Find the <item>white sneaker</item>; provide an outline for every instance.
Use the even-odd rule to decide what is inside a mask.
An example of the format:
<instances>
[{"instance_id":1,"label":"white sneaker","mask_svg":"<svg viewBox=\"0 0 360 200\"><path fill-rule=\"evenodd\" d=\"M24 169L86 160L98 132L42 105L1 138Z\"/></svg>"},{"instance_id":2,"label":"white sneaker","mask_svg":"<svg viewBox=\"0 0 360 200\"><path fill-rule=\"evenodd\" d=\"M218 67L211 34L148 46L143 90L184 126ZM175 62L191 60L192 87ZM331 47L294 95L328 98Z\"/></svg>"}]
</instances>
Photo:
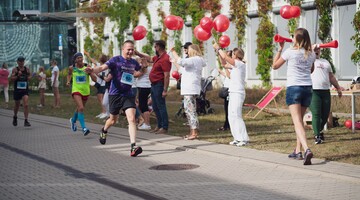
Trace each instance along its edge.
<instances>
[{"instance_id":1,"label":"white sneaker","mask_svg":"<svg viewBox=\"0 0 360 200\"><path fill-rule=\"evenodd\" d=\"M228 143L231 145L236 145L241 142L237 140L235 140Z\"/></svg>"},{"instance_id":2,"label":"white sneaker","mask_svg":"<svg viewBox=\"0 0 360 200\"><path fill-rule=\"evenodd\" d=\"M44 106L42 104L38 104L37 106L38 108L42 108Z\"/></svg>"},{"instance_id":3,"label":"white sneaker","mask_svg":"<svg viewBox=\"0 0 360 200\"><path fill-rule=\"evenodd\" d=\"M97 118L103 119L107 117L107 114L105 113L101 113L101 115Z\"/></svg>"},{"instance_id":4,"label":"white sneaker","mask_svg":"<svg viewBox=\"0 0 360 200\"><path fill-rule=\"evenodd\" d=\"M140 130L151 130L151 126L150 125L146 125L144 122L142 125L137 128Z\"/></svg>"},{"instance_id":5,"label":"white sneaker","mask_svg":"<svg viewBox=\"0 0 360 200\"><path fill-rule=\"evenodd\" d=\"M103 113L98 114L100 115L95 116L96 118L100 118L100 117Z\"/></svg>"},{"instance_id":6,"label":"white sneaker","mask_svg":"<svg viewBox=\"0 0 360 200\"><path fill-rule=\"evenodd\" d=\"M241 147L241 146L245 146L249 144L247 141L240 141L240 142L236 144L236 146Z\"/></svg>"}]
</instances>

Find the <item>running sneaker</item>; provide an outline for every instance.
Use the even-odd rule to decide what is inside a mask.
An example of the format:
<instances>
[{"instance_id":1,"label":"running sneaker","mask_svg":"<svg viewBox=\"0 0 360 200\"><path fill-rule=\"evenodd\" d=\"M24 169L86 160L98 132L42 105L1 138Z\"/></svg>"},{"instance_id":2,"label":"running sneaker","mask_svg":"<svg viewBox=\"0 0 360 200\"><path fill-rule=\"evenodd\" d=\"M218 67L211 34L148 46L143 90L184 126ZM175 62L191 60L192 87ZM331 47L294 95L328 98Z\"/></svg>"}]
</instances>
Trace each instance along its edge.
<instances>
[{"instance_id":1,"label":"running sneaker","mask_svg":"<svg viewBox=\"0 0 360 200\"><path fill-rule=\"evenodd\" d=\"M75 132L77 131L77 128L76 123L73 122L72 118L70 118L71 130Z\"/></svg>"},{"instance_id":2,"label":"running sneaker","mask_svg":"<svg viewBox=\"0 0 360 200\"><path fill-rule=\"evenodd\" d=\"M322 144L323 143L323 139L322 141L320 134L319 136L315 136L315 144Z\"/></svg>"},{"instance_id":3,"label":"running sneaker","mask_svg":"<svg viewBox=\"0 0 360 200\"><path fill-rule=\"evenodd\" d=\"M131 149L131 153L130 156L135 157L140 154L142 153L142 148L140 146L136 147L136 146Z\"/></svg>"},{"instance_id":4,"label":"running sneaker","mask_svg":"<svg viewBox=\"0 0 360 200\"><path fill-rule=\"evenodd\" d=\"M30 127L32 125L27 121L29 120L25 120L24 123L25 128L26 127Z\"/></svg>"},{"instance_id":5,"label":"running sneaker","mask_svg":"<svg viewBox=\"0 0 360 200\"><path fill-rule=\"evenodd\" d=\"M106 142L107 132L106 133L102 127L102 129L100 135L99 142L103 145L105 145Z\"/></svg>"},{"instance_id":6,"label":"running sneaker","mask_svg":"<svg viewBox=\"0 0 360 200\"><path fill-rule=\"evenodd\" d=\"M231 145L236 145L241 141L235 140L228 143Z\"/></svg>"},{"instance_id":7,"label":"running sneaker","mask_svg":"<svg viewBox=\"0 0 360 200\"><path fill-rule=\"evenodd\" d=\"M12 121L13 126L17 126L17 117L15 115L13 118L13 123Z\"/></svg>"},{"instance_id":8,"label":"running sneaker","mask_svg":"<svg viewBox=\"0 0 360 200\"><path fill-rule=\"evenodd\" d=\"M311 163L312 165L311 160L313 156L313 154L310 149L308 149L305 151L304 158L304 163L302 164L307 165L311 165Z\"/></svg>"},{"instance_id":9,"label":"running sneaker","mask_svg":"<svg viewBox=\"0 0 360 200\"><path fill-rule=\"evenodd\" d=\"M87 136L90 132L90 130L86 128L83 128L83 132L84 136Z\"/></svg>"},{"instance_id":10,"label":"running sneaker","mask_svg":"<svg viewBox=\"0 0 360 200\"><path fill-rule=\"evenodd\" d=\"M151 130L151 126L144 123L142 125L137 128L140 130Z\"/></svg>"},{"instance_id":11,"label":"running sneaker","mask_svg":"<svg viewBox=\"0 0 360 200\"><path fill-rule=\"evenodd\" d=\"M304 159L303 158L302 152L296 153L295 154L295 149L294 152L288 155L288 158L293 159L300 160Z\"/></svg>"},{"instance_id":12,"label":"running sneaker","mask_svg":"<svg viewBox=\"0 0 360 200\"><path fill-rule=\"evenodd\" d=\"M238 147L244 146L248 145L248 142L247 141L241 141L235 145Z\"/></svg>"}]
</instances>

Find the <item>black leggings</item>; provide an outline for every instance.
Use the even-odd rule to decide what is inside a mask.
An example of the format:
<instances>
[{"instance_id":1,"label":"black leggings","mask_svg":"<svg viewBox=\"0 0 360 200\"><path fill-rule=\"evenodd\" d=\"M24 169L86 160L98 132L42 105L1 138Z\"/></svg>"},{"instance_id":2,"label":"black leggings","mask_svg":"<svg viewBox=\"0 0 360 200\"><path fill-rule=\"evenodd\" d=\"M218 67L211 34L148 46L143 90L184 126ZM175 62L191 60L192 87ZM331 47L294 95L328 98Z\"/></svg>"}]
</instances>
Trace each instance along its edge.
<instances>
[{"instance_id":1,"label":"black leggings","mask_svg":"<svg viewBox=\"0 0 360 200\"><path fill-rule=\"evenodd\" d=\"M138 86L138 92L139 108L142 114L143 113L149 111L148 108L148 98L151 91L151 88L139 88Z\"/></svg>"}]
</instances>

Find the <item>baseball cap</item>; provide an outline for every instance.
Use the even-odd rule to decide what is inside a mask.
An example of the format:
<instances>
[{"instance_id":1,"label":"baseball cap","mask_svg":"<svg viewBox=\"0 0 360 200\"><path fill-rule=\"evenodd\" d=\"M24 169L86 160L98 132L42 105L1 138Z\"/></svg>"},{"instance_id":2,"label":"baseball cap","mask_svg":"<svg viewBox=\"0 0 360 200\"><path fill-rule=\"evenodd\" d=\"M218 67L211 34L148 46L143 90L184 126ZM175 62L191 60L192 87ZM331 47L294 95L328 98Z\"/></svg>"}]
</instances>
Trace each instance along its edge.
<instances>
[{"instance_id":1,"label":"baseball cap","mask_svg":"<svg viewBox=\"0 0 360 200\"><path fill-rule=\"evenodd\" d=\"M22 62L26 59L22 56L19 56L17 59L17 61Z\"/></svg>"},{"instance_id":2,"label":"baseball cap","mask_svg":"<svg viewBox=\"0 0 360 200\"><path fill-rule=\"evenodd\" d=\"M182 47L186 49L188 49L189 46L193 44L190 42L186 42Z\"/></svg>"}]
</instances>

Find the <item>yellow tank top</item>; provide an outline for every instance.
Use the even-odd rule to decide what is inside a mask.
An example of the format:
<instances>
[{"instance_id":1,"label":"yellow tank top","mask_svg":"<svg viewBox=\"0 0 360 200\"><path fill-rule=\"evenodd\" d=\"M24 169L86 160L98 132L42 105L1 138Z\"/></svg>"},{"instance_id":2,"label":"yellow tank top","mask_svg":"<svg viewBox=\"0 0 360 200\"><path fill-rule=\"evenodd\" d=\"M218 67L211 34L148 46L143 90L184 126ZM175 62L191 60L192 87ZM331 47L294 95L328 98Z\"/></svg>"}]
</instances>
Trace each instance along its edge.
<instances>
[{"instance_id":1,"label":"yellow tank top","mask_svg":"<svg viewBox=\"0 0 360 200\"><path fill-rule=\"evenodd\" d=\"M83 68L78 68L74 66L73 68L72 77L72 93L79 92L81 95L86 96L90 95L90 83L89 76L84 70L86 69L85 65Z\"/></svg>"}]
</instances>

